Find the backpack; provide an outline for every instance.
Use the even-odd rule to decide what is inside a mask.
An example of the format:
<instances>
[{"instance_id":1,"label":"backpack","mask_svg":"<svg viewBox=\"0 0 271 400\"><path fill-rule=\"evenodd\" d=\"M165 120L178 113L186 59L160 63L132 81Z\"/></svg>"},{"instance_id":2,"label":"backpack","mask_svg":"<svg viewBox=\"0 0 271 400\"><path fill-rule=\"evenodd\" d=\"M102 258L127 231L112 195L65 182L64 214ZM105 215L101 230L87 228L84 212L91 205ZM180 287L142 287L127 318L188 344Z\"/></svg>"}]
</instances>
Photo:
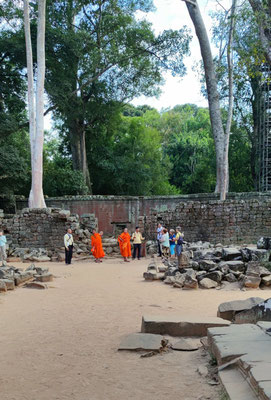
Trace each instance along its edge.
<instances>
[{"instance_id":1,"label":"backpack","mask_svg":"<svg viewBox=\"0 0 271 400\"><path fill-rule=\"evenodd\" d=\"M181 245L182 247L183 243L183 237L179 236L177 240L177 245Z\"/></svg>"}]
</instances>

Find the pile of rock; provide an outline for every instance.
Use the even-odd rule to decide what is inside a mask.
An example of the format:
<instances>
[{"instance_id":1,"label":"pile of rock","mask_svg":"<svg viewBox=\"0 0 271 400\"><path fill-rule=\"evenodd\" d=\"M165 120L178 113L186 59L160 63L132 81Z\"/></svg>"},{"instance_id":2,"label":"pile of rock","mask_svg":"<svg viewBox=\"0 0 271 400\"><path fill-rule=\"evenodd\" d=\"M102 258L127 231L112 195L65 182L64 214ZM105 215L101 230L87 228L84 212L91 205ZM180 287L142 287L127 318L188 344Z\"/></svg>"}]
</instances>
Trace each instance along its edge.
<instances>
[{"instance_id":1,"label":"pile of rock","mask_svg":"<svg viewBox=\"0 0 271 400\"><path fill-rule=\"evenodd\" d=\"M20 268L17 268L13 266L3 267L0 268L0 292L5 292L8 290L14 290L16 286L20 286L24 285L26 287L40 288L43 289L47 287L43 284L46 282L49 282L53 280L53 274L50 273L48 268L37 267L32 263L25 271Z\"/></svg>"},{"instance_id":2,"label":"pile of rock","mask_svg":"<svg viewBox=\"0 0 271 400\"><path fill-rule=\"evenodd\" d=\"M235 283L240 285L240 287L257 289L260 286L271 286L271 272L263 264L268 264L271 254L270 248L257 248L256 246L232 247L224 247L221 245L214 246L207 242L198 242L196 243L186 243L180 261L180 267L177 266L177 261L165 260L160 265L154 257L143 277L147 280L163 280L165 284L169 284L179 288L190 289L196 289L199 287L208 289L220 287L225 282Z\"/></svg>"}]
</instances>

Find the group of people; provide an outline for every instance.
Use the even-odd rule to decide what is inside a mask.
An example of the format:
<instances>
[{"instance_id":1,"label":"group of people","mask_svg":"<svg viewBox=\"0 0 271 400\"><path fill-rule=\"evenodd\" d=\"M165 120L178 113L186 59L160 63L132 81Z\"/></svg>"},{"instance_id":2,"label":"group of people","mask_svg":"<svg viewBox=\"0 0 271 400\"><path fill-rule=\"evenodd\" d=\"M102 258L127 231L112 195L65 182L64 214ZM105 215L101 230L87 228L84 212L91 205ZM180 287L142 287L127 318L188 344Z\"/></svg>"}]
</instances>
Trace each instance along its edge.
<instances>
[{"instance_id":1,"label":"group of people","mask_svg":"<svg viewBox=\"0 0 271 400\"><path fill-rule=\"evenodd\" d=\"M131 256L131 239L133 242L133 259L137 259L140 260L141 256L141 245L144 239L140 231L139 227L136 227L135 231L131 237L126 227L122 234L118 236L118 241L120 249L120 252L125 262L129 262L128 258L132 257ZM103 231L98 232L93 228L91 239L91 251L96 263L100 263L105 255L102 244ZM73 246L74 242L73 239L72 230L68 229L66 234L64 235L65 257L65 264L71 264L72 257L73 251Z\"/></svg>"},{"instance_id":2,"label":"group of people","mask_svg":"<svg viewBox=\"0 0 271 400\"><path fill-rule=\"evenodd\" d=\"M102 241L103 231L98 232L94 229L92 230L91 243L91 251L95 259L95 262L98 263L102 262L102 259L105 255L102 244ZM74 240L73 239L72 230L68 229L66 234L64 235L65 257L65 263L67 264L71 264L73 249Z\"/></svg>"},{"instance_id":3,"label":"group of people","mask_svg":"<svg viewBox=\"0 0 271 400\"><path fill-rule=\"evenodd\" d=\"M179 262L183 246L183 239L184 235L181 231L181 226L176 227L176 230L172 229L168 230L159 223L157 229L157 238L158 256L168 258L173 258L177 257ZM129 258L132 256L133 261L137 258L139 261L141 257L141 247L142 243L145 239L142 235L139 227L136 227L135 231L131 236L128 232L127 227L118 237L118 241L121 255L125 262L129 262ZM100 263L105 255L102 244L103 231L98 232L93 228L91 239L91 251L95 259L95 263ZM73 238L71 229L68 229L64 237L65 253L65 260L66 264L71 264L73 248ZM131 240L133 243L133 255L131 249ZM0 247L1 245L1 231L0 233ZM0 248L0 256L1 254L1 246Z\"/></svg>"},{"instance_id":4,"label":"group of people","mask_svg":"<svg viewBox=\"0 0 271 400\"><path fill-rule=\"evenodd\" d=\"M183 239L184 235L181 231L181 226L176 227L176 230L172 229L168 230L159 223L157 229L157 238L158 254L161 258L162 255L167 258L170 256L170 258L180 257L183 247Z\"/></svg>"}]
</instances>

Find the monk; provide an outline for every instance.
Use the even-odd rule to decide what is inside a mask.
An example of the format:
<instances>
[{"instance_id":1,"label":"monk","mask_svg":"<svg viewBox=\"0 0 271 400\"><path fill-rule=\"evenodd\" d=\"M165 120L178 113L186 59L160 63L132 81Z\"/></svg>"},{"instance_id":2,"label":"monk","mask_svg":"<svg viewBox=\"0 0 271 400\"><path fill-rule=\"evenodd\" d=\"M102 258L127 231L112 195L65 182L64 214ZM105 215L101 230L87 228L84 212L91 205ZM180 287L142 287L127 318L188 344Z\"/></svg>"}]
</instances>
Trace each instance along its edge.
<instances>
[{"instance_id":1,"label":"monk","mask_svg":"<svg viewBox=\"0 0 271 400\"><path fill-rule=\"evenodd\" d=\"M102 231L99 233L97 233L95 229L93 229L91 239L91 250L95 258L95 262L98 263L98 262L102 262L101 257L102 259L105 255L102 245L102 239L103 231Z\"/></svg>"},{"instance_id":2,"label":"monk","mask_svg":"<svg viewBox=\"0 0 271 400\"><path fill-rule=\"evenodd\" d=\"M131 238L127 228L125 228L123 233L118 237L119 247L120 245L120 250L121 254L124 259L125 262L129 262L128 257L131 257L131 249L130 238Z\"/></svg>"}]
</instances>

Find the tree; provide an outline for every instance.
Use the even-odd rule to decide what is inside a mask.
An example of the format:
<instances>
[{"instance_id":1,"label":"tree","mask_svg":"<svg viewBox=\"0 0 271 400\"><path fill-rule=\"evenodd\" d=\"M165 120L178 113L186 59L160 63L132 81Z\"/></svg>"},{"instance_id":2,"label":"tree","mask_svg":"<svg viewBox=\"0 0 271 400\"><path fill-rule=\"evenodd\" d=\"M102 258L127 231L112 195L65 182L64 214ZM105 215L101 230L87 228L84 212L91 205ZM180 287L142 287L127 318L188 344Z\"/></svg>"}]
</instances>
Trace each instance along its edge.
<instances>
[{"instance_id":1,"label":"tree","mask_svg":"<svg viewBox=\"0 0 271 400\"><path fill-rule=\"evenodd\" d=\"M188 53L189 36L185 28L178 31L166 31L159 35L155 36L149 23L135 17L136 10L149 11L153 2L109 0L97 0L91 3L85 0L54 1L50 0L48 4L48 29L47 70L46 88L54 115L63 121L63 131L66 132L71 150L74 169L82 171L90 192L95 171L89 171L88 157L86 143L91 140L90 136L100 118L96 110L103 106L118 102L128 101L140 94L153 95L159 92L158 86L162 83L161 68L167 68L181 75L185 74L185 68L182 60L184 55Z\"/></svg>"},{"instance_id":2,"label":"tree","mask_svg":"<svg viewBox=\"0 0 271 400\"><path fill-rule=\"evenodd\" d=\"M28 82L28 96L29 118L29 125L31 152L32 183L29 198L29 208L42 208L46 207L44 199L42 186L43 178L43 153L44 131L44 90L45 68L45 12L46 0L39 0L38 5L37 45L37 71L36 94L34 87L33 59L31 37L29 11L29 0L24 0L24 22L26 47Z\"/></svg>"},{"instance_id":3,"label":"tree","mask_svg":"<svg viewBox=\"0 0 271 400\"><path fill-rule=\"evenodd\" d=\"M227 128L225 132L223 125L220 108L219 95L217 87L217 82L214 63L208 37L204 23L196 0L184 0L186 4L189 14L194 25L197 37L199 41L204 68L206 84L212 130L215 142L216 156L216 174L217 178L216 187L216 192L220 193L220 199L225 201L228 181L228 152L229 134L231 118L231 107L232 101L230 93L230 97ZM232 27L229 38L231 38L233 27ZM234 14L234 7L232 7L232 11ZM230 48L228 53L230 56ZM232 20L234 16L232 13ZM231 63L230 58L229 61Z\"/></svg>"}]
</instances>

